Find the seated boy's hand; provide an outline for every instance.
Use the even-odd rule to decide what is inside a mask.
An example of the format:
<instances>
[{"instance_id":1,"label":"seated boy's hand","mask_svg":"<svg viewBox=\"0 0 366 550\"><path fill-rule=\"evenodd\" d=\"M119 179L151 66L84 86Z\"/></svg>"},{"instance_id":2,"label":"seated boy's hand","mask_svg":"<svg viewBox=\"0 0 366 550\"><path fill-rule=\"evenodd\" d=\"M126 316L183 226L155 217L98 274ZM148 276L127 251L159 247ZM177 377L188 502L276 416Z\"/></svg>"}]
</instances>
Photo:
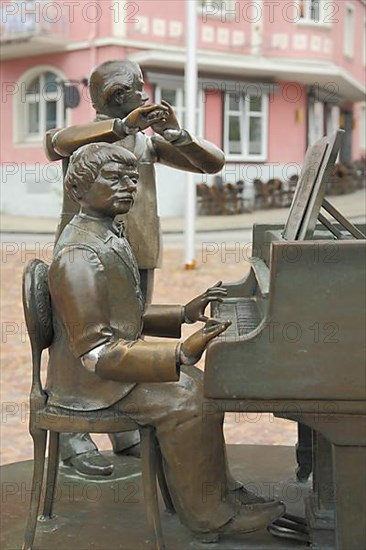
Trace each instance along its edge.
<instances>
[{"instance_id":1,"label":"seated boy's hand","mask_svg":"<svg viewBox=\"0 0 366 550\"><path fill-rule=\"evenodd\" d=\"M187 323L193 323L197 321L207 322L209 318L203 314L207 306L210 302L217 301L222 302L223 297L227 296L227 290L221 286L223 281L218 281L214 286L209 288L203 293L192 300L184 306L184 321Z\"/></svg>"},{"instance_id":2,"label":"seated boy's hand","mask_svg":"<svg viewBox=\"0 0 366 550\"><path fill-rule=\"evenodd\" d=\"M208 319L204 327L197 331L183 342L180 349L180 363L186 365L194 365L201 357L209 341L211 340L223 332L231 325L231 321L222 322L212 319Z\"/></svg>"}]
</instances>

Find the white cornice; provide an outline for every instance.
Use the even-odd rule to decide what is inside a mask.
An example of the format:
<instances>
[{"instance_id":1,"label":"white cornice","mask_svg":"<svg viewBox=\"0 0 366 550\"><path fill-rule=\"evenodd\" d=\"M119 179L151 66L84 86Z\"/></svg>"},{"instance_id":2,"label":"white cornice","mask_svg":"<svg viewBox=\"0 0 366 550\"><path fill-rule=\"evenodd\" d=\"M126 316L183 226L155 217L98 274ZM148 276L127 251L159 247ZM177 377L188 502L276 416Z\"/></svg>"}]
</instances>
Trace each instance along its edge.
<instances>
[{"instance_id":1,"label":"white cornice","mask_svg":"<svg viewBox=\"0 0 366 550\"><path fill-rule=\"evenodd\" d=\"M318 60L251 56L226 52L219 52L204 49L197 52L197 61L199 70L217 74L230 75L235 78L242 77L275 78L279 80L288 80L310 85L318 83L321 87L333 82L338 89L338 93L347 100L354 101L363 101L365 92L363 84L347 71L341 67L331 62ZM101 38L95 40L95 47L117 46L122 47L135 48L139 50L128 57L147 67L156 67L168 69L183 69L185 62L185 49L181 46L167 45L149 41L132 40L124 38L110 36ZM81 41L68 44L67 50L72 51L89 48L89 41Z\"/></svg>"},{"instance_id":2,"label":"white cornice","mask_svg":"<svg viewBox=\"0 0 366 550\"><path fill-rule=\"evenodd\" d=\"M159 44L155 41L135 40L112 36L106 36L108 37L97 38L94 42L96 46L100 47L109 46L118 46L141 49L142 48L150 49L154 49L158 48L164 51L180 51L184 49L182 46L167 45L163 44ZM72 42L68 45L68 50L73 50L75 46L77 50L81 47L87 47L89 43L88 41L82 41L74 43Z\"/></svg>"},{"instance_id":3,"label":"white cornice","mask_svg":"<svg viewBox=\"0 0 366 550\"><path fill-rule=\"evenodd\" d=\"M335 92L346 100L353 101L360 101L364 100L365 89L362 83L353 77L348 71L330 62L309 60L239 56L198 51L197 56L198 69L213 74L219 74L244 79L249 77L281 80L298 82L303 84L324 86L334 84L336 88ZM172 52L168 55L158 50L136 52L128 57L146 67L159 67L169 69L176 68L183 69L185 60L184 52Z\"/></svg>"}]
</instances>

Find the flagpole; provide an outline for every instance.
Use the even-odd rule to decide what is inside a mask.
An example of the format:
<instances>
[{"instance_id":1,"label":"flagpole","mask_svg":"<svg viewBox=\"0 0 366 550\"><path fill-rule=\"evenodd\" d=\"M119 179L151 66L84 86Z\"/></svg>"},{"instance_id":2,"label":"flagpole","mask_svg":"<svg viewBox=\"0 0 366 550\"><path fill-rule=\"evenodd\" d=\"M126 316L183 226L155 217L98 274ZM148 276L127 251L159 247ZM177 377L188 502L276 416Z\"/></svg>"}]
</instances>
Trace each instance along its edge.
<instances>
[{"instance_id":1,"label":"flagpole","mask_svg":"<svg viewBox=\"0 0 366 550\"><path fill-rule=\"evenodd\" d=\"M196 131L196 113L197 91L197 68L196 53L197 31L197 21L196 0L186 0L186 53L185 76L185 94L186 116L186 127L188 131L195 135ZM185 269L196 269L195 250L196 195L196 190L195 177L193 173L187 172L186 177L185 231Z\"/></svg>"}]
</instances>

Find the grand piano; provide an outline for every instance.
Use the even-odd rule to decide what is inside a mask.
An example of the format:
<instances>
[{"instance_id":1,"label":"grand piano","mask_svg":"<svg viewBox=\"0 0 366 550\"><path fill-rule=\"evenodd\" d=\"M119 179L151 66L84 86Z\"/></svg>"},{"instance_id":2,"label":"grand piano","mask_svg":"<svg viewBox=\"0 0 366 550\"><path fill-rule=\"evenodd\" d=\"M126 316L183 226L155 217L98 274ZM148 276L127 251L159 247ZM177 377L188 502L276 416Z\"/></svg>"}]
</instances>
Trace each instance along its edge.
<instances>
[{"instance_id":1,"label":"grand piano","mask_svg":"<svg viewBox=\"0 0 366 550\"><path fill-rule=\"evenodd\" d=\"M313 490L306 503L306 518L310 531L313 548L335 548L339 550L359 550L366 547L366 401L365 298L366 294L365 251L365 234L345 218L324 198L327 182L341 145L343 130L339 130L332 136L323 138L308 149L286 225L255 225L253 231L253 248L248 277L234 283L224 283L229 295L221 302L212 305L212 316L221 319L232 319L232 324L226 332L209 344L205 358L204 395L223 410L230 412L271 412L278 416L296 421L313 429Z\"/></svg>"}]
</instances>

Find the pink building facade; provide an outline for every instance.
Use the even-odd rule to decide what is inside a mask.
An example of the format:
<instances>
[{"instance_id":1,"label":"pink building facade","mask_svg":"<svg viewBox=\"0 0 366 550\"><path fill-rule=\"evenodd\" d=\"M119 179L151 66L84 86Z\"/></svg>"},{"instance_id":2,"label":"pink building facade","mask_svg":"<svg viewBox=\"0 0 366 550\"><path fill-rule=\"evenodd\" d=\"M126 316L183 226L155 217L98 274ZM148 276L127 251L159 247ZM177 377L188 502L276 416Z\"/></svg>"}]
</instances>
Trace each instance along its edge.
<instances>
[{"instance_id":1,"label":"pink building facade","mask_svg":"<svg viewBox=\"0 0 366 550\"><path fill-rule=\"evenodd\" d=\"M366 113L364 90L366 55L366 3L362 0L255 0L227 1L197 0L198 41L197 48L198 82L196 133L214 142L225 151L227 162L221 175L225 181L251 181L258 176L265 181L273 176L286 179L299 170L308 144L340 126L347 130L340 160L357 159L366 154ZM59 214L61 192L61 168L58 163L49 163L43 154L42 140L46 129L90 121L95 115L85 86L91 69L104 60L126 58L137 61L143 69L146 87L152 101L167 100L175 107L182 121L185 115L184 96L185 34L189 30L185 22L185 1L63 0L7 1L0 2L1 12L1 193L3 211L32 216L51 216ZM178 216L184 212L184 175L164 167L158 167L158 188L161 216ZM196 181L212 181L201 176Z\"/></svg>"}]
</instances>

